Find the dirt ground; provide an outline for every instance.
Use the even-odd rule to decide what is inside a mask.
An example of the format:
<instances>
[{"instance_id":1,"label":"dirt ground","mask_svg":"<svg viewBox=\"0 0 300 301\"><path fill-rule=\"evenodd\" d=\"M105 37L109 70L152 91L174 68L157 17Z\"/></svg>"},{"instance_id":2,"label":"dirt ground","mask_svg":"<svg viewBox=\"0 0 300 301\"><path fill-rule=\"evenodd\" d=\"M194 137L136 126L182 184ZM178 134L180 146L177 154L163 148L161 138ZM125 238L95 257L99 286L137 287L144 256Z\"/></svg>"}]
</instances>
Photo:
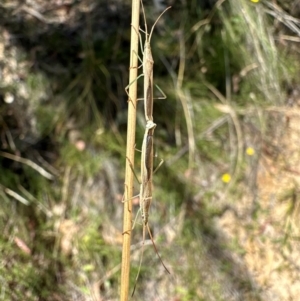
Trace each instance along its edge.
<instances>
[{"instance_id":1,"label":"dirt ground","mask_svg":"<svg viewBox=\"0 0 300 301\"><path fill-rule=\"evenodd\" d=\"M300 170L300 109L292 108L274 114L281 114L285 120L285 128L280 138L273 139L273 148L277 148L279 152L276 157L263 150L259 160L256 182L257 192L246 191L241 200L234 206L238 215L228 212L218 221L219 227L223 229L229 239L237 240L242 249L243 258L248 270L259 287L264 300L299 300L300 290L300 280L299 276L300 264L300 250L299 246L300 222L299 218L300 208L299 200ZM253 208L254 203L258 210L253 214L249 214Z\"/></svg>"}]
</instances>

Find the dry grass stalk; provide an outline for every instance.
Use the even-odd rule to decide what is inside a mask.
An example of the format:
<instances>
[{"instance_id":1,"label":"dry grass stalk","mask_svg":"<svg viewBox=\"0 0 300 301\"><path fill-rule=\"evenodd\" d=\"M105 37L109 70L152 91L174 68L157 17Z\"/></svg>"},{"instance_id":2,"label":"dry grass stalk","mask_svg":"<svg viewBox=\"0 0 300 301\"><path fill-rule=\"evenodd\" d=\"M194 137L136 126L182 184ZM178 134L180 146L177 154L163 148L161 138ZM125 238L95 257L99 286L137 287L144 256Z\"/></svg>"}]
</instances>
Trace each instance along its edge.
<instances>
[{"instance_id":1,"label":"dry grass stalk","mask_svg":"<svg viewBox=\"0 0 300 301\"><path fill-rule=\"evenodd\" d=\"M140 0L132 0L132 19L131 34L130 57L130 70L129 83L133 83L129 87L129 97L131 101L128 101L128 117L127 142L126 157L130 160L126 160L125 183L125 192L126 202L124 202L123 231L124 235L123 236L122 261L121 266L121 283L120 300L124 301L128 300L129 290L130 262L130 253L131 237L132 219L131 215L132 209L132 205L131 201L133 193L133 177L134 179L133 171L130 165L130 162L134 163L135 145L136 114L137 85L137 81L136 81L138 69L137 70L138 62L138 57L133 53L138 53L138 36L133 28L139 28L139 18Z\"/></svg>"}]
</instances>

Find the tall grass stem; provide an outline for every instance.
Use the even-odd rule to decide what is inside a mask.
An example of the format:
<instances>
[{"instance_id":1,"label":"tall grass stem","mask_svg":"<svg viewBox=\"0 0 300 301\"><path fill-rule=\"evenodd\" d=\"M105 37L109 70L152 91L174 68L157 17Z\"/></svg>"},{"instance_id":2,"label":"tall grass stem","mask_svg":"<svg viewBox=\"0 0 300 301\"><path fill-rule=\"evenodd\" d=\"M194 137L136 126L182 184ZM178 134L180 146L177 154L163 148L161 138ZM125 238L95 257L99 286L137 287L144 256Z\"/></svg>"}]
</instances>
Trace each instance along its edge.
<instances>
[{"instance_id":1,"label":"tall grass stem","mask_svg":"<svg viewBox=\"0 0 300 301\"><path fill-rule=\"evenodd\" d=\"M129 95L130 99L128 102L128 115L127 138L126 158L125 181L125 196L123 222L123 244L122 251L121 274L121 278L120 301L127 301L129 294L130 259L131 232L132 226L132 206L133 184L134 175L130 162L134 167L135 143L136 119L137 89L137 82L136 80L138 72L138 58L136 54L138 53L138 35L136 31L139 27L139 22L140 0L132 0L132 11L131 34L130 57L130 66L129 83L131 83L129 87Z\"/></svg>"}]
</instances>

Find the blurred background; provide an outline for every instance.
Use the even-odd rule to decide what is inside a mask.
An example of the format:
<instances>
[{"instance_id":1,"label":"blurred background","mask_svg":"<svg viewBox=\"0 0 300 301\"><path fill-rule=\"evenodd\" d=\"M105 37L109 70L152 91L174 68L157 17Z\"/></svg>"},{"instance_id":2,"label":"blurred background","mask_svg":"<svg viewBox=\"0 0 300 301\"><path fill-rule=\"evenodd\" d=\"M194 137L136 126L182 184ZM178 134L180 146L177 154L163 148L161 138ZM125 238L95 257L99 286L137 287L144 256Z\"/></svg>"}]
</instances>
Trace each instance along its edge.
<instances>
[{"instance_id":1,"label":"blurred background","mask_svg":"<svg viewBox=\"0 0 300 301\"><path fill-rule=\"evenodd\" d=\"M167 99L154 101L156 167L163 158L164 163L154 176L154 195L149 221L159 252L172 275L166 274L147 237L141 272L133 300L164 300L177 301L200 300L299 300L300 238L299 200L300 192L300 86L299 79L300 5L298 0L227 0L157 1L146 0L145 5L148 31L165 7L172 6L162 17L155 28L151 42L154 61L154 81L167 94ZM1 0L0 5L0 164L1 229L0 300L89 300L93 301L119 300L120 272L127 116L127 96L124 89L128 84L131 1L59 0ZM133 287L141 255L142 237L141 220L138 216L132 238L131 287ZM138 103L136 145L141 148L145 122L142 101ZM136 152L135 172L139 178L140 153ZM139 207L138 198L133 198L134 219ZM138 80L140 97L142 97L142 80ZM136 180L134 190L138 194L139 184ZM139 22L145 27L142 15Z\"/></svg>"}]
</instances>

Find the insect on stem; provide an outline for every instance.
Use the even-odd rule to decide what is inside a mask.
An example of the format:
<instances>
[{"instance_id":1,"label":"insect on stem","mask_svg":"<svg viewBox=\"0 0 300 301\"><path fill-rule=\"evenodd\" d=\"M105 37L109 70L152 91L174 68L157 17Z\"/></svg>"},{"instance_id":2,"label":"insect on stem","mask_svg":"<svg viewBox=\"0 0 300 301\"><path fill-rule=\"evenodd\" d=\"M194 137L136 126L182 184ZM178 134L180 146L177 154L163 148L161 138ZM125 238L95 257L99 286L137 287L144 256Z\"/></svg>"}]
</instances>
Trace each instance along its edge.
<instances>
[{"instance_id":1,"label":"insect on stem","mask_svg":"<svg viewBox=\"0 0 300 301\"><path fill-rule=\"evenodd\" d=\"M144 106L146 125L142 146L141 163L141 177L140 192L139 196L140 200L140 209L143 222L143 236L142 251L137 275L132 295L134 294L141 267L143 257L146 229L147 229L149 235L156 253L165 270L170 274L161 257L155 244L148 222L150 208L152 200L152 188L153 166L153 136L156 125L153 121L153 69L154 61L152 55L151 47L150 43L154 28L160 18L170 7L166 8L159 16L156 20L151 29L150 34L148 34L148 31L145 12L142 0L141 1L142 10L145 24L145 37L143 55L143 60L144 92ZM140 36L140 42L142 40ZM142 42L141 43L141 49L142 47Z\"/></svg>"},{"instance_id":2,"label":"insect on stem","mask_svg":"<svg viewBox=\"0 0 300 301\"><path fill-rule=\"evenodd\" d=\"M167 7L159 16L156 20L151 29L150 34L148 34L148 31L146 19L144 7L141 0L141 4L144 18L145 26L145 37L143 55L143 63L144 85L144 103L145 117L146 121L153 120L153 68L154 62L153 58L150 44L153 31L155 26L160 18L167 10L172 7Z\"/></svg>"},{"instance_id":3,"label":"insect on stem","mask_svg":"<svg viewBox=\"0 0 300 301\"><path fill-rule=\"evenodd\" d=\"M143 69L143 74L139 75L136 79L129 83L129 85L124 89L129 98L128 101L132 101L127 90L128 90L129 86L139 79L142 76L144 76L144 103L145 115L146 121L151 120L153 121L153 68L154 62L152 54L151 47L150 43L154 28L157 23L161 17L167 10L171 8L171 6L166 8L159 16L156 20L151 29L150 34L148 34L148 30L146 20L144 8L143 4L141 0L141 4L144 18L145 26L145 32L141 29L139 30L145 33L144 47L143 48L141 35L138 30L134 28L140 38L140 43L141 49L143 56L143 60L140 59L137 53L135 53L139 59L142 63ZM164 99L167 97L160 88L156 85L158 89L163 95L157 99ZM140 68L141 66L137 67Z\"/></svg>"},{"instance_id":4,"label":"insect on stem","mask_svg":"<svg viewBox=\"0 0 300 301\"><path fill-rule=\"evenodd\" d=\"M132 295L134 294L142 263L144 249L145 237L146 228L149 235L156 253L166 271L170 274L161 257L155 244L148 222L149 215L149 211L152 200L152 188L153 166L153 136L156 125L152 120L147 120L146 127L142 146L141 167L141 171L140 198L140 209L143 222L143 237L142 252L137 276L134 288Z\"/></svg>"}]
</instances>

